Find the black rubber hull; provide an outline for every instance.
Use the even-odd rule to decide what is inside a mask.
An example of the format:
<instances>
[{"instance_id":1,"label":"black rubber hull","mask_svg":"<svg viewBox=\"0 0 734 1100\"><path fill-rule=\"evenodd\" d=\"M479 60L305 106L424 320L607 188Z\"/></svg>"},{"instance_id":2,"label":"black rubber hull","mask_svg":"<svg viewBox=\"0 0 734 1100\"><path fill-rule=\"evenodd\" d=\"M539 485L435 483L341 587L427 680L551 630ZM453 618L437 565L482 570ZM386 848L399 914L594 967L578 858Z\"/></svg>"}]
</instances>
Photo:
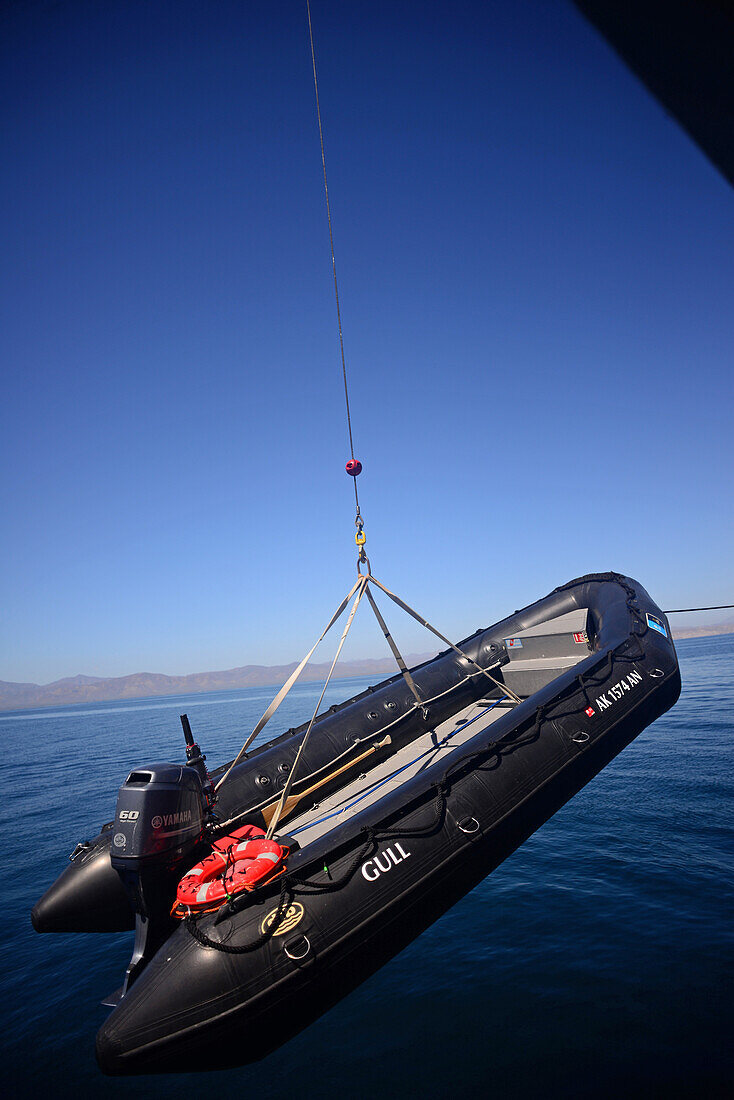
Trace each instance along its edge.
<instances>
[{"instance_id":1,"label":"black rubber hull","mask_svg":"<svg viewBox=\"0 0 734 1100\"><path fill-rule=\"evenodd\" d=\"M252 952L233 954L200 945L186 926L179 926L99 1032L96 1051L101 1068L111 1075L224 1068L260 1059L314 1020L405 946L497 866L647 726L677 701L681 681L672 642L646 626L646 612L665 619L641 587L625 578L605 575L575 581L508 621L514 625L536 609L554 615L567 608L570 596L595 610L600 648L579 666L505 716L462 750L460 763L429 771L357 818L295 857L290 874L311 879L312 887L293 885L294 918L283 931ZM255 942L278 902L277 883L266 896L216 922L212 915L197 925L208 938L235 949ZM331 878L322 871L326 859Z\"/></svg>"},{"instance_id":2,"label":"black rubber hull","mask_svg":"<svg viewBox=\"0 0 734 1100\"><path fill-rule=\"evenodd\" d=\"M115 932L131 930L135 927L135 914L120 877L112 867L110 857L112 830L107 828L73 855L70 863L32 909L31 918L34 929L38 932Z\"/></svg>"}]
</instances>

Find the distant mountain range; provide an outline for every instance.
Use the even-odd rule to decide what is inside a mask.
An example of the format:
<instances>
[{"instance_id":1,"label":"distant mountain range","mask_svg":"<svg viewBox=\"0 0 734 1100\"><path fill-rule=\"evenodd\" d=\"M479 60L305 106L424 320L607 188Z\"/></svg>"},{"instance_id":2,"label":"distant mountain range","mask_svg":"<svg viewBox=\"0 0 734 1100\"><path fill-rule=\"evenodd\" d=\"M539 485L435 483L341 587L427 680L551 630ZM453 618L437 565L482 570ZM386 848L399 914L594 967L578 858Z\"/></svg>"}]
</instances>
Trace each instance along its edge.
<instances>
[{"instance_id":1,"label":"distant mountain range","mask_svg":"<svg viewBox=\"0 0 734 1100\"><path fill-rule=\"evenodd\" d=\"M101 678L84 675L64 678L46 685L0 681L0 710L7 710L88 703L227 690L282 684L296 667L294 663L277 666L250 665L222 671L196 673L183 676L171 676L146 672L112 678ZM378 681L398 671L395 661L389 658L346 661L336 667L335 678L369 676ZM307 664L301 676L301 681L325 680L331 663ZM433 657L432 653L407 655L406 660L410 666Z\"/></svg>"},{"instance_id":2,"label":"distant mountain range","mask_svg":"<svg viewBox=\"0 0 734 1100\"><path fill-rule=\"evenodd\" d=\"M713 636L734 633L734 622L721 623L716 625L706 625L689 628L679 627L671 623L671 629L674 639L683 639L688 638Z\"/></svg>"},{"instance_id":3,"label":"distant mountain range","mask_svg":"<svg viewBox=\"0 0 734 1100\"><path fill-rule=\"evenodd\" d=\"M222 671L206 672L177 676L143 672L121 677L103 678L84 675L69 677L44 685L0 681L0 711L50 706L58 706L173 695L221 691L282 684L296 667L295 663L273 666L249 665ZM336 668L335 678L369 676L379 681L397 671L394 659L387 657L344 662ZM678 639L734 633L734 622L690 628L672 627L673 636ZM328 663L308 664L301 675L301 681L324 680L330 667ZM433 657L433 652L408 655L405 659L410 666Z\"/></svg>"}]
</instances>

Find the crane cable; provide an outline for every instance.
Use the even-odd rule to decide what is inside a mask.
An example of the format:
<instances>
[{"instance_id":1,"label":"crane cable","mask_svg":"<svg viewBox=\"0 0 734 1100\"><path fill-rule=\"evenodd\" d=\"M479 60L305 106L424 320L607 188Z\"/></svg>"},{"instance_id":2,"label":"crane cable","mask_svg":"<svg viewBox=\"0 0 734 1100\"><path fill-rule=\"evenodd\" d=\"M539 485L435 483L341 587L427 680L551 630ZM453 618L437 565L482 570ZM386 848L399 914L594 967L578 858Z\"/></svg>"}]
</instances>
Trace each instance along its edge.
<instances>
[{"instance_id":1,"label":"crane cable","mask_svg":"<svg viewBox=\"0 0 734 1100\"><path fill-rule=\"evenodd\" d=\"M348 432L351 458L351 463L361 466L355 458L350 409L349 395L338 287L327 176L323 133L311 16L310 0L306 0L311 57L319 134L325 197L329 235L339 339ZM362 533L361 515L357 485L356 473L353 477L356 511L356 523L358 534ZM360 560L363 560L364 551L361 543Z\"/></svg>"}]
</instances>

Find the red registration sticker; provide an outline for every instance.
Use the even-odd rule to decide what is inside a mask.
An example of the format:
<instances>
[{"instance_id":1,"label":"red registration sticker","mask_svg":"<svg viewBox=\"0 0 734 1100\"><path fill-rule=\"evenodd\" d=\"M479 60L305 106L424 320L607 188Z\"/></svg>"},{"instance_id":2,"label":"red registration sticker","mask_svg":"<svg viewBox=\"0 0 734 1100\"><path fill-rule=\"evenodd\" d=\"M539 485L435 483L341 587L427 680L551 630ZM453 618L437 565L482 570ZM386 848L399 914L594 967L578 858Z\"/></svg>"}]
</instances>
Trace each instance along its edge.
<instances>
[{"instance_id":1,"label":"red registration sticker","mask_svg":"<svg viewBox=\"0 0 734 1100\"><path fill-rule=\"evenodd\" d=\"M573 638L575 643L585 643L587 640L585 633L581 632L577 632L573 634Z\"/></svg>"},{"instance_id":2,"label":"red registration sticker","mask_svg":"<svg viewBox=\"0 0 734 1100\"><path fill-rule=\"evenodd\" d=\"M594 716L595 712L595 711L593 707L590 706L586 708L585 712L588 717Z\"/></svg>"}]
</instances>

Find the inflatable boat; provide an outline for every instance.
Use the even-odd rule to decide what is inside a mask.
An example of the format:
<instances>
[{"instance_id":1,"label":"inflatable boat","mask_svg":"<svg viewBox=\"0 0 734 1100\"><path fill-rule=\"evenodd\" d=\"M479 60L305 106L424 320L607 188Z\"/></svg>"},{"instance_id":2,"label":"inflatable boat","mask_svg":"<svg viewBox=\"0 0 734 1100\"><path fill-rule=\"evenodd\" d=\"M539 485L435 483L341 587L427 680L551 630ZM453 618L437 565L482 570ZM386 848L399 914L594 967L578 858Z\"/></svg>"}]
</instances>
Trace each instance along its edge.
<instances>
[{"instance_id":1,"label":"inflatable boat","mask_svg":"<svg viewBox=\"0 0 734 1100\"><path fill-rule=\"evenodd\" d=\"M667 619L636 580L608 572L579 578L425 663L385 681L318 716L272 837L267 830L307 732L306 724L255 748L240 760L209 773L186 721L187 762L136 767L119 790L115 820L74 850L67 868L32 910L33 925L40 932L136 930L133 955L121 988L108 999L112 1010L97 1036L97 1058L104 1072L115 1075L217 1069L258 1060L296 1034L397 953L497 866L679 697L680 673Z\"/></svg>"}]
</instances>

